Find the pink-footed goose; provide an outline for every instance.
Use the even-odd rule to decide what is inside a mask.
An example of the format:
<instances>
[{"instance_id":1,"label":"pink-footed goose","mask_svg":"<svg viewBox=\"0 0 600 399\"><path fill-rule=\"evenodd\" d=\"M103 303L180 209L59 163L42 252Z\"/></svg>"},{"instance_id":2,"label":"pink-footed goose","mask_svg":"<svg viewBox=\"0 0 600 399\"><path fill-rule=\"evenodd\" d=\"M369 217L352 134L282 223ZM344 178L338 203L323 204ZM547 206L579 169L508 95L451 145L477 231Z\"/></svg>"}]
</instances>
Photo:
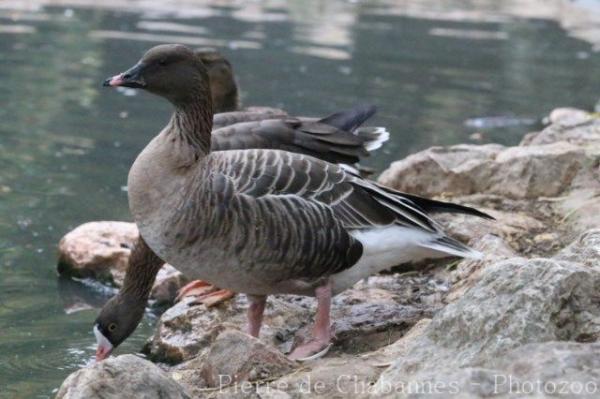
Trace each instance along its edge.
<instances>
[{"instance_id":1,"label":"pink-footed goose","mask_svg":"<svg viewBox=\"0 0 600 399\"><path fill-rule=\"evenodd\" d=\"M211 146L212 151L259 148L266 149L278 149L310 155L333 163L354 164L382 145L389 137L388 131L380 127L362 127L361 125L375 113L375 107L370 105L360 106L322 118L294 117L280 109L268 107L253 107L240 109L239 90L231 63L220 53L213 49L196 49L195 53L206 66L214 113ZM196 296L195 303L203 303L208 306L213 306L233 296L230 290L221 289L201 280L191 282L181 289L178 300L186 296ZM362 174L373 173L369 169L356 165Z\"/></svg>"},{"instance_id":2,"label":"pink-footed goose","mask_svg":"<svg viewBox=\"0 0 600 399\"><path fill-rule=\"evenodd\" d=\"M312 340L292 350L290 357L296 359L311 357L328 348L331 339L330 314L331 297L365 277L401 263L422 259L451 256L476 257L480 254L446 235L428 213L445 211L490 217L472 208L407 195L363 179L339 166L310 156L278 150L238 150L211 152L212 105L206 68L188 47L180 45L161 45L150 49L132 69L105 81L106 85L140 88L165 98L176 108L169 123L141 152L131 168L128 180L130 209L141 233L140 250L136 249L133 256L152 266L144 270L129 267L121 292L107 303L96 320L94 327L100 358L104 357L133 331L139 322L161 258L175 265L190 277L202 279L218 286L247 294L250 300L248 312L248 332L254 336L259 334L266 297L271 294L293 294L315 296L318 302Z\"/></svg>"},{"instance_id":3,"label":"pink-footed goose","mask_svg":"<svg viewBox=\"0 0 600 399\"><path fill-rule=\"evenodd\" d=\"M368 156L370 152L380 147L382 143L388 139L389 135L383 128L360 127L361 124L375 113L375 106L359 106L349 110L333 114L325 118L299 118L288 116L284 119L265 119L243 122L236 122L212 131L211 144L211 152L241 149L276 149L314 156L329 162L342 164L347 168L355 168L349 164L355 164L362 158ZM178 297L180 299L185 296L197 296L197 302L212 306L235 295L229 290L219 289L203 281L196 280L183 287ZM245 113L246 117L264 117L265 113Z\"/></svg>"}]
</instances>

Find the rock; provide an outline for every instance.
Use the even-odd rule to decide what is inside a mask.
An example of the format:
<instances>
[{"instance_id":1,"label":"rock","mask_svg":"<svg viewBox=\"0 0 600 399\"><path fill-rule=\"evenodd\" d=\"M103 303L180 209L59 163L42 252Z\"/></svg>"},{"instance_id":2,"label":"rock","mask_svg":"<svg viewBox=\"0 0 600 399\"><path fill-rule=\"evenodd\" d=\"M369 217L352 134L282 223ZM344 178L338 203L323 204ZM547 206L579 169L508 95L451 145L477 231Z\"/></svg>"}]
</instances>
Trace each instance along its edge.
<instances>
[{"instance_id":1,"label":"rock","mask_svg":"<svg viewBox=\"0 0 600 399\"><path fill-rule=\"evenodd\" d=\"M368 286L368 284L360 284L354 289L343 292L334 298L332 315L335 333L336 337L334 351L340 351L347 354L359 354L374 350L396 340L402 336L421 319L432 316L435 311L441 307L442 298L447 288L441 285L434 286L439 291L419 289L409 282L414 280L405 281L401 276L394 276L390 278L400 280L395 287L403 289L403 294L411 294L411 298L403 297L395 292ZM308 336L308 328L303 333ZM413 303L405 303L412 299Z\"/></svg>"},{"instance_id":2,"label":"rock","mask_svg":"<svg viewBox=\"0 0 600 399\"><path fill-rule=\"evenodd\" d=\"M584 149L566 142L559 142L546 145L504 148L496 145L475 146L471 145L459 145L446 148L434 147L392 164L379 178L380 183L405 192L417 193L424 196L454 196L481 193L495 194L514 199L529 199L558 196L570 189L580 173L588 175L593 173L595 155L586 153Z\"/></svg>"},{"instance_id":3,"label":"rock","mask_svg":"<svg viewBox=\"0 0 600 399\"><path fill-rule=\"evenodd\" d=\"M234 329L228 328L219 334L210 347L209 351L203 356L199 356L177 368L182 371L196 370L206 386L221 388L247 381L269 381L289 373L297 367L296 363L290 360L276 348L266 345L258 339Z\"/></svg>"},{"instance_id":4,"label":"rock","mask_svg":"<svg viewBox=\"0 0 600 399\"><path fill-rule=\"evenodd\" d=\"M514 258L496 263L483 269L481 279L458 300L448 305L435 315L423 335L417 338L406 355L398 360L382 374L377 384L380 390L390 383L399 382L409 382L416 373L437 373L467 367L479 367L513 349L525 344L557 340L596 341L600 335L600 304L594 298L600 287L600 274L597 270L572 262L547 259L531 259ZM592 245L596 240L588 240L586 245Z\"/></svg>"},{"instance_id":5,"label":"rock","mask_svg":"<svg viewBox=\"0 0 600 399\"><path fill-rule=\"evenodd\" d=\"M555 143L559 141L565 141L575 145L586 146L592 144L597 144L600 140L600 121L597 116L582 110L571 108L557 108L549 114L548 121L553 123L540 132L535 132L527 134L521 141L521 146L536 145Z\"/></svg>"},{"instance_id":6,"label":"rock","mask_svg":"<svg viewBox=\"0 0 600 399\"><path fill-rule=\"evenodd\" d=\"M582 234L571 244L558 253L554 258L558 260L576 262L588 267L594 268L600 272L600 229L592 229Z\"/></svg>"},{"instance_id":7,"label":"rock","mask_svg":"<svg viewBox=\"0 0 600 399\"><path fill-rule=\"evenodd\" d=\"M583 161L585 157L585 152L577 146L564 142L559 142L540 146L516 147L511 147L499 153L495 159L495 164L492 169L493 173L488 182L480 182L480 187L484 189L479 191L485 191L513 198L537 198L543 196L550 197L559 195L569 188L572 182L583 166Z\"/></svg>"},{"instance_id":8,"label":"rock","mask_svg":"<svg viewBox=\"0 0 600 399\"><path fill-rule=\"evenodd\" d=\"M179 271L169 264L164 264L157 274L153 287L150 294L150 299L155 301L154 305L156 306L169 305L174 303L180 289L190 281Z\"/></svg>"},{"instance_id":9,"label":"rock","mask_svg":"<svg viewBox=\"0 0 600 399\"><path fill-rule=\"evenodd\" d=\"M268 387L258 387L256 391L257 394L260 399L292 399L292 397L288 394L287 393L277 389L273 389Z\"/></svg>"},{"instance_id":10,"label":"rock","mask_svg":"<svg viewBox=\"0 0 600 399\"><path fill-rule=\"evenodd\" d=\"M566 108L557 108L553 110L550 114L548 118L550 123L560 125L566 127L570 127L580 125L584 123L589 122L592 118L591 114L586 111L574 108L564 107Z\"/></svg>"},{"instance_id":11,"label":"rock","mask_svg":"<svg viewBox=\"0 0 600 399\"><path fill-rule=\"evenodd\" d=\"M491 234L486 234L474 243L473 248L484 254L483 259L463 259L457 265L456 269L452 272L451 277L452 286L451 291L445 299L448 302L452 302L464 296L465 292L479 281L483 270L492 263L498 261L516 257L517 255L507 242L497 235Z\"/></svg>"},{"instance_id":12,"label":"rock","mask_svg":"<svg viewBox=\"0 0 600 399\"><path fill-rule=\"evenodd\" d=\"M166 373L150 362L133 355L124 355L109 358L88 368L82 369L70 375L62 384L57 394L56 399L106 399L110 398L117 399L141 398L150 399L154 398L161 399L179 399L190 398L185 389L168 377Z\"/></svg>"},{"instance_id":13,"label":"rock","mask_svg":"<svg viewBox=\"0 0 600 399\"><path fill-rule=\"evenodd\" d=\"M275 381L271 385L279 390L287 392L292 398L364 398L368 388L375 382L380 371L376 366L360 358L341 356L337 358L325 359L312 366L309 370L298 372Z\"/></svg>"},{"instance_id":14,"label":"rock","mask_svg":"<svg viewBox=\"0 0 600 399\"><path fill-rule=\"evenodd\" d=\"M130 254L139 236L137 226L133 223L105 221L86 223L76 228L64 236L59 243L59 258L57 270L63 276L82 278L92 278L118 287L122 285ZM183 274L169 264L165 264L157 276L150 297L158 305L172 304L180 288L189 281Z\"/></svg>"},{"instance_id":15,"label":"rock","mask_svg":"<svg viewBox=\"0 0 600 399\"><path fill-rule=\"evenodd\" d=\"M381 174L378 180L381 184L403 191L415 193L428 197L445 194L452 195L466 195L476 192L481 181L490 177L487 168L487 164L491 164L494 157L506 147L497 144L475 145L463 145L447 147L434 147L409 156L402 160L395 162Z\"/></svg>"},{"instance_id":16,"label":"rock","mask_svg":"<svg viewBox=\"0 0 600 399\"><path fill-rule=\"evenodd\" d=\"M575 232L582 232L600 226L600 175L596 181L585 184L586 188L572 191L558 202L556 204L558 211L562 216L559 222L566 225L567 223Z\"/></svg>"},{"instance_id":17,"label":"rock","mask_svg":"<svg viewBox=\"0 0 600 399\"><path fill-rule=\"evenodd\" d=\"M597 398L600 388L600 377L596 371L600 368L600 344L584 344L569 342L545 342L547 343L528 344L512 350L499 358L491 359L486 367L470 367L449 369L441 371L416 373L400 383L389 381L384 384L378 384L371 397L418 398L497 398L501 399L531 397L540 398Z\"/></svg>"},{"instance_id":18,"label":"rock","mask_svg":"<svg viewBox=\"0 0 600 399\"><path fill-rule=\"evenodd\" d=\"M136 225L132 223L109 221L111 222L91 222L81 225L64 236L59 243L59 257L57 270L58 274L81 278L91 278L111 283L122 283L127 265L130 252L139 235Z\"/></svg>"},{"instance_id":19,"label":"rock","mask_svg":"<svg viewBox=\"0 0 600 399\"><path fill-rule=\"evenodd\" d=\"M367 360L374 361L373 366L379 367L392 365L390 361L395 360L407 354L410 348L414 345L414 341L424 334L431 321L428 317L420 320L399 339L398 340L375 351L361 355L360 358Z\"/></svg>"}]
</instances>

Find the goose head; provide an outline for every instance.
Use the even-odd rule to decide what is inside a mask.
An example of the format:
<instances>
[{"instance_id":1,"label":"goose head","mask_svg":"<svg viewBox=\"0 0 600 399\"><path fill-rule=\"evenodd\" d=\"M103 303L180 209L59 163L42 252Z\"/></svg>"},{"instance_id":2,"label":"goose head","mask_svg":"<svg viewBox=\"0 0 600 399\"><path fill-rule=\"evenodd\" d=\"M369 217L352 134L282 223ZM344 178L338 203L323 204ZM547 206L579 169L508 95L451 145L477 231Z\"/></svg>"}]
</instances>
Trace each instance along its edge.
<instances>
[{"instance_id":1,"label":"goose head","mask_svg":"<svg viewBox=\"0 0 600 399\"><path fill-rule=\"evenodd\" d=\"M190 48L177 44L166 44L153 47L147 51L137 63L126 71L105 80L103 85L113 87L125 87L142 89L165 98L177 106L184 105L197 100L197 96L210 95L209 80L206 67Z\"/></svg>"},{"instance_id":2,"label":"goose head","mask_svg":"<svg viewBox=\"0 0 600 399\"><path fill-rule=\"evenodd\" d=\"M239 106L239 96L237 83L234 76L234 72L231 63L220 53L216 50L211 48L202 48L194 50L207 69L209 78L214 112L228 112L237 110Z\"/></svg>"},{"instance_id":3,"label":"goose head","mask_svg":"<svg viewBox=\"0 0 600 399\"><path fill-rule=\"evenodd\" d=\"M110 355L112 351L131 335L138 325L143 316L146 302L145 298L136 299L136 296L126 296L119 294L109 300L103 307L94 324L93 331L97 342L96 357L97 361L103 360Z\"/></svg>"}]
</instances>

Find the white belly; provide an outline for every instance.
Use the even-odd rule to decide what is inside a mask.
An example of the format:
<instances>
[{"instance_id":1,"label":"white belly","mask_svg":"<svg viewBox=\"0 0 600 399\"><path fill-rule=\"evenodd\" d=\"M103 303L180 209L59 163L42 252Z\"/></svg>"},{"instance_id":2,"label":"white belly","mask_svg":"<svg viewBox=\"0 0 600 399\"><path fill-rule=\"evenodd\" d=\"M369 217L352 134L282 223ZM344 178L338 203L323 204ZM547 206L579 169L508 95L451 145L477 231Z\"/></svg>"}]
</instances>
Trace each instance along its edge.
<instances>
[{"instance_id":1,"label":"white belly","mask_svg":"<svg viewBox=\"0 0 600 399\"><path fill-rule=\"evenodd\" d=\"M434 241L441 235L399 226L392 226L367 230L356 230L349 233L363 244L363 254L356 264L350 268L332 276L333 288L334 293L338 293L350 287L360 280L369 276L403 263L431 258L437 258L455 255L464 256L469 256L469 253L460 254L450 249L446 250ZM474 251L473 256L478 255Z\"/></svg>"}]
</instances>

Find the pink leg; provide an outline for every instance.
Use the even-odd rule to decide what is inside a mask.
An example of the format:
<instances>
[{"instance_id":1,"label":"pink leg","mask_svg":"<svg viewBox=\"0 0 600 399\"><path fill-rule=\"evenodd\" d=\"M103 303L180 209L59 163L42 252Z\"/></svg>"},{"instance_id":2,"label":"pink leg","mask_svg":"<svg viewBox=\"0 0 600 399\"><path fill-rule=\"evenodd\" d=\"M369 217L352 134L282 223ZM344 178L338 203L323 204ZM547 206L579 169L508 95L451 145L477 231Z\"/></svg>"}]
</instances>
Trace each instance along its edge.
<instances>
[{"instance_id":1,"label":"pink leg","mask_svg":"<svg viewBox=\"0 0 600 399\"><path fill-rule=\"evenodd\" d=\"M258 338L260 330L262 324L263 316L264 311L266 302L266 296L247 295L248 299L250 303L247 313L248 323L248 333L252 336Z\"/></svg>"},{"instance_id":2,"label":"pink leg","mask_svg":"<svg viewBox=\"0 0 600 399\"><path fill-rule=\"evenodd\" d=\"M308 342L298 347L291 353L289 357L294 360L306 360L316 354L318 358L327 352L325 351L329 348L332 335L330 321L330 315L332 292L331 282L318 288L314 291L317 299L317 311L312 335L312 339Z\"/></svg>"}]
</instances>

